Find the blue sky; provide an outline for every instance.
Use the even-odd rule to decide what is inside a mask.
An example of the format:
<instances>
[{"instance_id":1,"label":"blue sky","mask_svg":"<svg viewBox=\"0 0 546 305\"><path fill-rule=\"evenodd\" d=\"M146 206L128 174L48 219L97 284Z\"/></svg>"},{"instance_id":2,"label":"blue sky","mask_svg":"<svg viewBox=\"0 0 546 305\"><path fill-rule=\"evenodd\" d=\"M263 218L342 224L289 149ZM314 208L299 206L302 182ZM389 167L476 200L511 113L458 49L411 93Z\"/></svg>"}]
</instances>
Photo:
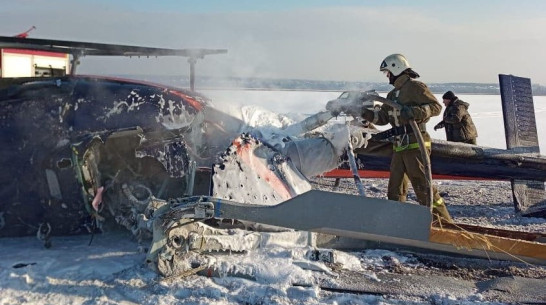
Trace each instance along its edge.
<instances>
[{"instance_id":1,"label":"blue sky","mask_svg":"<svg viewBox=\"0 0 546 305\"><path fill-rule=\"evenodd\" d=\"M538 15L543 13L542 9L546 6L542 0L521 1L515 5L513 0L480 1L472 0L444 1L433 0L407 1L347 0L282 0L270 1L248 0L243 1L213 0L202 1L196 0L181 0L157 1L152 4L149 0L127 0L107 1L101 0L91 1L87 0L82 2L95 3L99 2L120 7L131 7L136 10L175 10L190 13L228 12L241 11L281 11L322 7L380 7L409 6L423 10L431 10L443 14L466 12L473 15L475 14L508 12L517 14L519 10L526 15L530 13Z\"/></svg>"},{"instance_id":2,"label":"blue sky","mask_svg":"<svg viewBox=\"0 0 546 305\"><path fill-rule=\"evenodd\" d=\"M546 1L515 1L493 0L471 1L334 1L319 0L289 1L219 1L156 1L126 0L110 1L24 0L18 1L0 0L0 35L10 36L24 31L34 24L37 28L30 37L73 40L173 48L228 48L228 54L207 57L197 64L198 74L215 75L357 81L386 81L377 68L384 57L393 53L404 53L425 82L498 82L498 74L511 74L531 78L534 83L546 84L546 59L544 55L546 47ZM103 59L85 58L80 69L80 73L187 74L188 64L184 59L164 58L151 60Z\"/></svg>"},{"instance_id":3,"label":"blue sky","mask_svg":"<svg viewBox=\"0 0 546 305\"><path fill-rule=\"evenodd\" d=\"M271 1L258 1L254 0L236 1L221 0L201 1L180 0L182 1L171 0L167 1L158 1L152 4L155 10L174 10L183 11L187 13L200 13L223 12L250 11L284 11L289 10L322 7L351 6L359 6L365 3L370 6L374 6L381 5L382 1L343 1L311 0L291 1L287 0ZM142 0L121 0L114 3L118 6L130 6L137 10L147 10L150 6L150 1Z\"/></svg>"}]
</instances>

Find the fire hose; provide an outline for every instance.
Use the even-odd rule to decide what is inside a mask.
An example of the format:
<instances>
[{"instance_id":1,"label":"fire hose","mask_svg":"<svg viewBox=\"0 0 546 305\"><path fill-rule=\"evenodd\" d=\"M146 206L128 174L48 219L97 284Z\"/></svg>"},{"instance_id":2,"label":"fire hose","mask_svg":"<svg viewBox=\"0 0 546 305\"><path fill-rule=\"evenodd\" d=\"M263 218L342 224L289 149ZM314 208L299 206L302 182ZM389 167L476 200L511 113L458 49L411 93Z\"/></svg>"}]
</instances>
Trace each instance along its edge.
<instances>
[{"instance_id":1,"label":"fire hose","mask_svg":"<svg viewBox=\"0 0 546 305\"><path fill-rule=\"evenodd\" d=\"M432 212L433 206L433 194L432 183L431 164L430 159L428 153L426 149L425 142L422 135L420 130L414 119L409 120L409 124L412 128L416 138L418 142L421 155L424 165L425 174L425 178L427 182L428 196L428 200L427 204ZM398 112L402 109L402 105L383 97L377 95L373 95L373 99L377 101L381 102L390 106Z\"/></svg>"},{"instance_id":2,"label":"fire hose","mask_svg":"<svg viewBox=\"0 0 546 305\"><path fill-rule=\"evenodd\" d=\"M433 207L433 200L432 179L430 158L426 149L425 143L420 130L416 122L412 119L408 122L412 128L419 145L420 153L424 164L425 176L428 192L427 204L432 212ZM312 130L317 127L323 125L334 116L328 111L323 111L312 116L299 123L289 126L285 131L289 134L295 135ZM349 162L360 196L366 196L359 176L353 151L353 146L351 142L351 136L349 136L348 152ZM400 112L402 105L371 92L368 96L371 100L375 100L381 102L390 106L398 112Z\"/></svg>"}]
</instances>

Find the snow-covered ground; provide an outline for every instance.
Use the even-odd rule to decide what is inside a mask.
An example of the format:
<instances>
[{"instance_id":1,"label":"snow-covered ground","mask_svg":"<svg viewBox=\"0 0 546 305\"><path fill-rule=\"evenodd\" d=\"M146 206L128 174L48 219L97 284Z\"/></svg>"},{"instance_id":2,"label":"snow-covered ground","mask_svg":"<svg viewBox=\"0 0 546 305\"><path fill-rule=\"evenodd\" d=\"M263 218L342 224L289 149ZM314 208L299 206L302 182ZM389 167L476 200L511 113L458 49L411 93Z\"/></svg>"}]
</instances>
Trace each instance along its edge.
<instances>
[{"instance_id":1,"label":"snow-covered ground","mask_svg":"<svg viewBox=\"0 0 546 305\"><path fill-rule=\"evenodd\" d=\"M145 264L145 254L137 252L137 243L127 231L108 231L95 236L89 246L91 236L53 237L53 247L47 249L34 237L0 239L0 305L9 304L499 304L533 302L546 302L546 268L522 262L503 262L484 259L450 257L434 253L424 254L372 248L364 251L348 252L336 252L336 264L311 260L309 255L313 249L304 245L294 248L270 247L243 253L214 254L217 268L213 271L165 279L160 277ZM509 182L436 181L445 197L453 217L463 223L541 233L546 233L546 220L537 218L524 218L515 214L511 201ZM204 91L220 109L251 104L261 106L275 112L302 116L323 110L327 101L338 96L340 92L242 91ZM470 110L479 132L478 143L483 146L505 148L500 96L458 95L463 100L471 104ZM357 194L351 179L344 179L339 187L334 187L332 179L318 178L312 181L313 188ZM539 137L546 134L546 97L534 97ZM365 179L366 195L385 198L386 179ZM435 132L430 128L433 137L444 139L443 130ZM435 117L428 125L433 127L440 119ZM546 142L541 141L541 152L546 152Z\"/></svg>"}]
</instances>

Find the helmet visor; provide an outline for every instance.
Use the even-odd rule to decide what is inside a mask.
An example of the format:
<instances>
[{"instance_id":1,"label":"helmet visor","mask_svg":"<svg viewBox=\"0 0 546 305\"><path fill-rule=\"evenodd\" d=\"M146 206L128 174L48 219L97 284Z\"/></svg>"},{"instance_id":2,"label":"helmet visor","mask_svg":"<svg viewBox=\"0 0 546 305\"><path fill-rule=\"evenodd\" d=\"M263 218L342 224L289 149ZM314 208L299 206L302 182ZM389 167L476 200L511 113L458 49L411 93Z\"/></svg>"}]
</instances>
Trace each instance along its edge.
<instances>
[{"instance_id":1,"label":"helmet visor","mask_svg":"<svg viewBox=\"0 0 546 305\"><path fill-rule=\"evenodd\" d=\"M383 61L382 62L380 66L380 71L385 71L387 68L387 64L385 60Z\"/></svg>"}]
</instances>

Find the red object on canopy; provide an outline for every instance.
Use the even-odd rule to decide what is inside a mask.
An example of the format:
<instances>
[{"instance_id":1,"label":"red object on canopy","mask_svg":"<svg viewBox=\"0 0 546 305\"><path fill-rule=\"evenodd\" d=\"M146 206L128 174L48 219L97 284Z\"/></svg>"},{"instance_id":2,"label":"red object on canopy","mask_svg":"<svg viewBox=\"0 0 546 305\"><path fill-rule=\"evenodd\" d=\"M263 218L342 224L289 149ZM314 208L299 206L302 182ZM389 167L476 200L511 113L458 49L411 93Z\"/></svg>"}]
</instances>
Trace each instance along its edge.
<instances>
[{"instance_id":1,"label":"red object on canopy","mask_svg":"<svg viewBox=\"0 0 546 305\"><path fill-rule=\"evenodd\" d=\"M27 38L29 34L29 32L37 28L34 26L33 25L30 29L22 33L16 35L13 37L22 38Z\"/></svg>"}]
</instances>

